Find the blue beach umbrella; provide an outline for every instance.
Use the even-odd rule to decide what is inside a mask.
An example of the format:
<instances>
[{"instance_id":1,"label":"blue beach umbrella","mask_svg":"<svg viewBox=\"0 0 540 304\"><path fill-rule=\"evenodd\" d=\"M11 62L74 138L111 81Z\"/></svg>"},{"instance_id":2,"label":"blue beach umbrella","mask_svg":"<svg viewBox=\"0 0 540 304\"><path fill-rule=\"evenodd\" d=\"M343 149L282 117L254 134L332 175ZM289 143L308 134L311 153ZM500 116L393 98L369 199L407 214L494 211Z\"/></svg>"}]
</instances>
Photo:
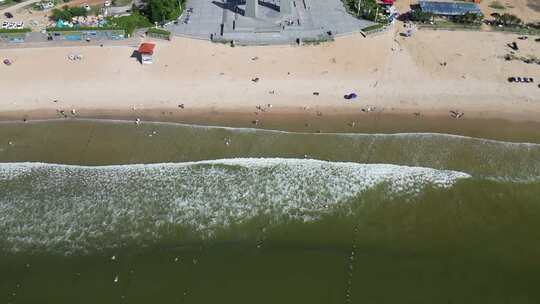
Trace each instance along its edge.
<instances>
[{"instance_id":1,"label":"blue beach umbrella","mask_svg":"<svg viewBox=\"0 0 540 304\"><path fill-rule=\"evenodd\" d=\"M351 93L344 95L344 99L347 99L348 100L357 98L357 94L355 93Z\"/></svg>"}]
</instances>

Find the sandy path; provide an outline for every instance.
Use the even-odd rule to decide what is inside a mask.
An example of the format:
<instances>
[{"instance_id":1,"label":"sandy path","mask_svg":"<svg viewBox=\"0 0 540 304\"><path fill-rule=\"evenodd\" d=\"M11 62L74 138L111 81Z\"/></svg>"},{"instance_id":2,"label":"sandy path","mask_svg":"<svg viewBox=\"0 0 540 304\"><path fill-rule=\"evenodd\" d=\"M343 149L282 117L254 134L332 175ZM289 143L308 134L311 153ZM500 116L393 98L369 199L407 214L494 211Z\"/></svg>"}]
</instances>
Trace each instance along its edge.
<instances>
[{"instance_id":1,"label":"sandy path","mask_svg":"<svg viewBox=\"0 0 540 304\"><path fill-rule=\"evenodd\" d=\"M10 12L14 15L17 11L18 10L32 4L39 2L43 0L28 0L8 7L3 9L0 9L0 14L3 18L4 13L6 12Z\"/></svg>"}]
</instances>

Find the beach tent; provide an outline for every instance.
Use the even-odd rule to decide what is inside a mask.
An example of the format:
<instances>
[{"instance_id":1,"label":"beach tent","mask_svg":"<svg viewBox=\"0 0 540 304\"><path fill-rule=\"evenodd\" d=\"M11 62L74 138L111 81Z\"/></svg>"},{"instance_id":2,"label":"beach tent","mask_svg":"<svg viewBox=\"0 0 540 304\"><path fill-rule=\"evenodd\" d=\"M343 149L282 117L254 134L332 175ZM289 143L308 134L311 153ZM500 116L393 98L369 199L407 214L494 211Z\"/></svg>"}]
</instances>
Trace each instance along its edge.
<instances>
[{"instance_id":1,"label":"beach tent","mask_svg":"<svg viewBox=\"0 0 540 304\"><path fill-rule=\"evenodd\" d=\"M56 23L55 27L58 28L63 28L64 26L64 21L61 19L59 19Z\"/></svg>"}]
</instances>

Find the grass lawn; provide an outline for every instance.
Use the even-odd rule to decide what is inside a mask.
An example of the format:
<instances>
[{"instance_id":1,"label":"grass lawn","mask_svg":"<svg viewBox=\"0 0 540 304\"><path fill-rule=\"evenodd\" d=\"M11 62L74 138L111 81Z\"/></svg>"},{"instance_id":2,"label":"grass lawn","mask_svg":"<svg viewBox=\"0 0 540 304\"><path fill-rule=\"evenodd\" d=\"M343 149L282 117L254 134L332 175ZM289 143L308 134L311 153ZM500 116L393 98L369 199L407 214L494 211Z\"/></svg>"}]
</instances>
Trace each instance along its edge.
<instances>
[{"instance_id":1,"label":"grass lawn","mask_svg":"<svg viewBox=\"0 0 540 304\"><path fill-rule=\"evenodd\" d=\"M20 29L0 29L0 34L8 34L25 33L29 32L32 30L29 28L24 28Z\"/></svg>"},{"instance_id":2,"label":"grass lawn","mask_svg":"<svg viewBox=\"0 0 540 304\"><path fill-rule=\"evenodd\" d=\"M380 29L384 27L384 25L379 23L377 24L373 24L375 25L368 26L362 29L362 31L367 32L368 32Z\"/></svg>"},{"instance_id":3,"label":"grass lawn","mask_svg":"<svg viewBox=\"0 0 540 304\"><path fill-rule=\"evenodd\" d=\"M132 34L135 29L140 28L144 28L153 26L153 24L145 17L137 13L133 13L132 15L115 18L111 17L107 20L112 24L118 27L124 28L127 34Z\"/></svg>"},{"instance_id":4,"label":"grass lawn","mask_svg":"<svg viewBox=\"0 0 540 304\"><path fill-rule=\"evenodd\" d=\"M114 6L124 6L129 5L134 1L132 0L113 0L112 2Z\"/></svg>"}]
</instances>

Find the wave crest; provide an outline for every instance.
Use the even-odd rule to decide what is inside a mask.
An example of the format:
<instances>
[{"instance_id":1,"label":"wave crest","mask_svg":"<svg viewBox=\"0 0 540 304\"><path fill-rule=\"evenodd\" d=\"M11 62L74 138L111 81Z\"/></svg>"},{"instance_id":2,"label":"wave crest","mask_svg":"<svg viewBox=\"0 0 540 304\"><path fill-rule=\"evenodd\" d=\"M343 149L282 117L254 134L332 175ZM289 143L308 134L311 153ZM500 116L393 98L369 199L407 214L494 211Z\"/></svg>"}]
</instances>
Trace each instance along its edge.
<instances>
[{"instance_id":1,"label":"wave crest","mask_svg":"<svg viewBox=\"0 0 540 304\"><path fill-rule=\"evenodd\" d=\"M186 227L200 233L201 237L210 237L217 230L263 215L275 223L286 219L313 220L328 212L335 206L343 203L376 186L384 185L389 194L417 194L427 185L438 187L451 187L458 179L471 177L466 173L427 168L380 164L362 164L293 159L258 159L244 158L181 163L90 167L32 163L18 163L0 164L0 243L4 243L10 251L46 250L64 253L72 253L111 248L143 239L157 240L166 236L169 227Z\"/></svg>"}]
</instances>

